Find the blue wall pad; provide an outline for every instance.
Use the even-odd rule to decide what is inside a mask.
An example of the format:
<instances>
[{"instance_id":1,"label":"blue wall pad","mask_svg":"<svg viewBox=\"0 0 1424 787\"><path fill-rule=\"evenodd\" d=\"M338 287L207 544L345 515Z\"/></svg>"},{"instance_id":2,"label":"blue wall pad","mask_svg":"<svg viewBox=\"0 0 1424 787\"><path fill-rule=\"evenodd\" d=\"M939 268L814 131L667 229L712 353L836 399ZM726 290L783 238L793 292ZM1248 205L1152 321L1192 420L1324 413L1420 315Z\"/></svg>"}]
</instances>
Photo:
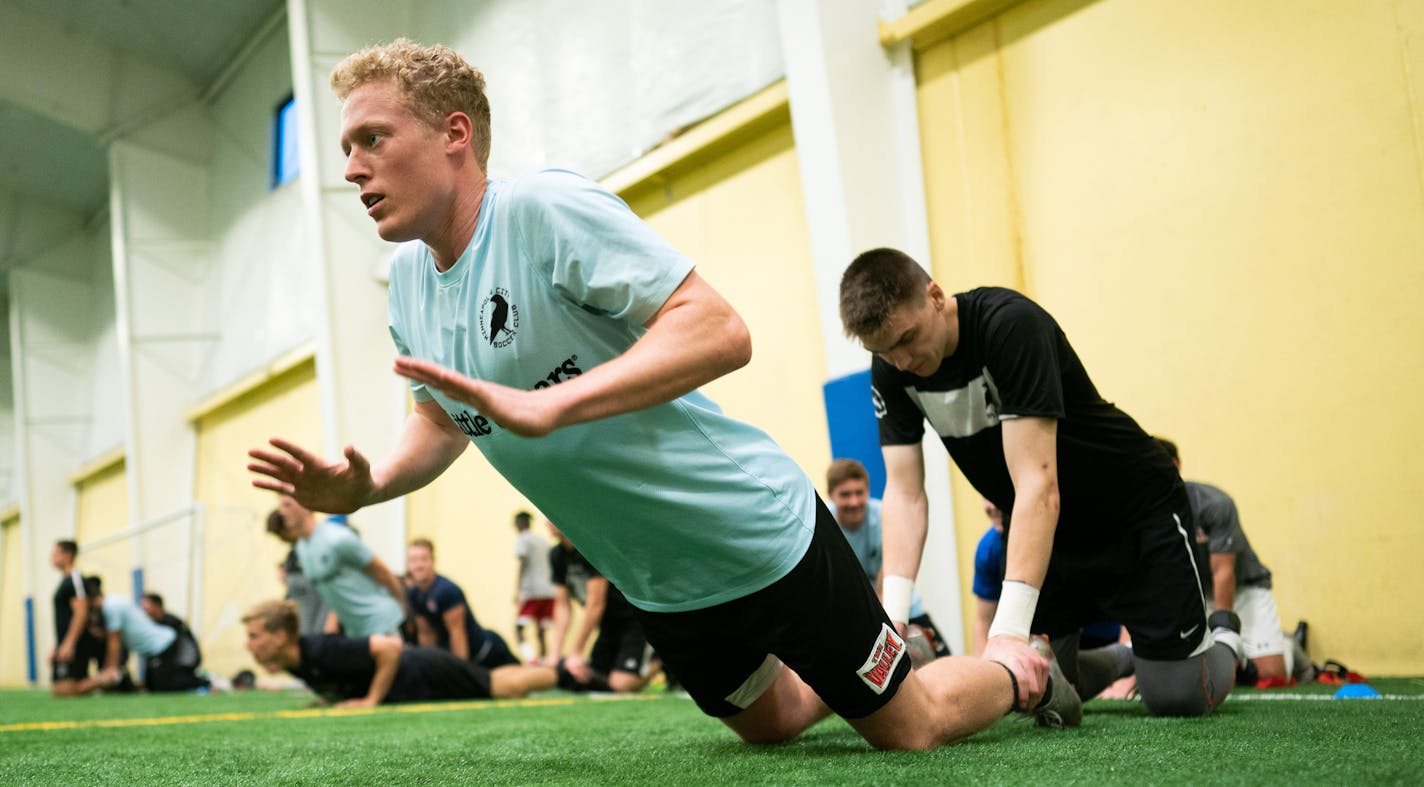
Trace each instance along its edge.
<instances>
[{"instance_id":1,"label":"blue wall pad","mask_svg":"<svg viewBox=\"0 0 1424 787\"><path fill-rule=\"evenodd\" d=\"M870 492L872 497L879 498L883 496L886 474L878 437L878 425L874 412L871 393L870 370L866 370L830 380L822 386L830 438L832 458L853 458L865 465L870 477ZM808 468L818 488L824 487L824 468Z\"/></svg>"}]
</instances>

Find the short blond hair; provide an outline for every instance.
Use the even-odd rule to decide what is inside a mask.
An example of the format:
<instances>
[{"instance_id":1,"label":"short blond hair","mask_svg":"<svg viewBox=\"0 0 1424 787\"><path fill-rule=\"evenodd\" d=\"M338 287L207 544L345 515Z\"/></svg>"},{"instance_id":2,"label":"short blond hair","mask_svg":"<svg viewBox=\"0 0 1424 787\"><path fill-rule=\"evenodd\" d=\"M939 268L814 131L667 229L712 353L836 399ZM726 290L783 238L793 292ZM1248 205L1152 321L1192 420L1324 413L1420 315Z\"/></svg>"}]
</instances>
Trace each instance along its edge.
<instances>
[{"instance_id":1,"label":"short blond hair","mask_svg":"<svg viewBox=\"0 0 1424 787\"><path fill-rule=\"evenodd\" d=\"M254 620L259 621L265 631L272 632L285 631L289 637L296 638L299 633L299 613L297 605L293 601L272 600L260 603L247 611L241 618L243 625Z\"/></svg>"},{"instance_id":2,"label":"short blond hair","mask_svg":"<svg viewBox=\"0 0 1424 787\"><path fill-rule=\"evenodd\" d=\"M460 112L471 118L474 134L474 155L482 170L487 171L491 140L490 112L483 75L451 49L442 45L422 46L404 37L394 41L365 48L348 56L333 69L330 80L332 91L344 102L355 89L372 82L390 79L397 87L407 108L424 123L437 130L451 113Z\"/></svg>"}]
</instances>

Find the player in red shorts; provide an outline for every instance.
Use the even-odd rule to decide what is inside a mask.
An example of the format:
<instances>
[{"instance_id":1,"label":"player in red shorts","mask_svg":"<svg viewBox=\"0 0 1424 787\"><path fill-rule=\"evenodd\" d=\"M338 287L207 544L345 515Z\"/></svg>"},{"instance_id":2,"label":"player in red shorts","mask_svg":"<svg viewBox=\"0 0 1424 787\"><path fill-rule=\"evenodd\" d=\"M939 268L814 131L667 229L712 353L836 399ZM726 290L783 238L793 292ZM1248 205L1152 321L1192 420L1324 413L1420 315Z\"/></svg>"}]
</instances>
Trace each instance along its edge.
<instances>
[{"instance_id":1,"label":"player in red shorts","mask_svg":"<svg viewBox=\"0 0 1424 787\"><path fill-rule=\"evenodd\" d=\"M517 533L514 550L518 563L516 595L515 601L517 610L514 630L519 656L527 663L533 663L536 658L534 644L524 640L524 627L529 625L538 644L537 657L541 661L547 657L545 631L552 624L554 611L554 589L550 580L549 543L530 529L532 518L530 512L520 511L513 517Z\"/></svg>"}]
</instances>

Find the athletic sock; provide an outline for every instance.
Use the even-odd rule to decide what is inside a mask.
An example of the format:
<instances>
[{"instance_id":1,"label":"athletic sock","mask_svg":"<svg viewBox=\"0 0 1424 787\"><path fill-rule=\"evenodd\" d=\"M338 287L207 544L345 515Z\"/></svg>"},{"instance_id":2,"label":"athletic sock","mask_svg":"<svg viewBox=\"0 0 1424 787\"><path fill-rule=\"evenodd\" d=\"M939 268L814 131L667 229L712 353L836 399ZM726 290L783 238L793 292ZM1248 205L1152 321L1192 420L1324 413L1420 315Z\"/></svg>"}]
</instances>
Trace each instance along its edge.
<instances>
[{"instance_id":1,"label":"athletic sock","mask_svg":"<svg viewBox=\"0 0 1424 787\"><path fill-rule=\"evenodd\" d=\"M1079 652L1077 658L1077 689L1080 697L1085 700L1096 696L1118 679L1134 673L1131 648L1121 643L1114 643L1103 647Z\"/></svg>"}]
</instances>

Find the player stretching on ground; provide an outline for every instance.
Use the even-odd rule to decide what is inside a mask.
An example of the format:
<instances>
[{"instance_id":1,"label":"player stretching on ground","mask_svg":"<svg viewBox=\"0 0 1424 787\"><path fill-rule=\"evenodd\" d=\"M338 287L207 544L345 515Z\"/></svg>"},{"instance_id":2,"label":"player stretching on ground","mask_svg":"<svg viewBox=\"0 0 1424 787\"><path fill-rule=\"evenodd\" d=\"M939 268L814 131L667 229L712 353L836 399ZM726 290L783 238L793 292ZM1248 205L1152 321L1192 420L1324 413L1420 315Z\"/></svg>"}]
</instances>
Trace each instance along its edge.
<instances>
[{"instance_id":1,"label":"player stretching on ground","mask_svg":"<svg viewBox=\"0 0 1424 787\"><path fill-rule=\"evenodd\" d=\"M912 674L903 643L810 480L764 432L726 416L696 388L748 363L751 347L746 327L732 307L693 270L693 263L652 232L621 200L580 175L552 169L509 180L485 180L491 130L483 77L451 50L399 41L356 53L335 68L332 83L343 104L341 143L351 181L382 239L401 242L390 270L388 320L399 354L395 370L410 379L416 404L392 453L374 466L352 446L332 462L281 439L251 453L257 486L293 495L314 510L345 512L411 492L433 481L471 442L527 499L563 528L573 543L637 608L647 639L705 713L721 718L747 742L787 741L835 711L877 748L930 748L986 728L1014 707L1033 709L1049 688L1047 659L1025 649L1008 653L1002 663L950 656ZM1077 701L1066 681L1055 681L1049 703Z\"/></svg>"}]
</instances>

